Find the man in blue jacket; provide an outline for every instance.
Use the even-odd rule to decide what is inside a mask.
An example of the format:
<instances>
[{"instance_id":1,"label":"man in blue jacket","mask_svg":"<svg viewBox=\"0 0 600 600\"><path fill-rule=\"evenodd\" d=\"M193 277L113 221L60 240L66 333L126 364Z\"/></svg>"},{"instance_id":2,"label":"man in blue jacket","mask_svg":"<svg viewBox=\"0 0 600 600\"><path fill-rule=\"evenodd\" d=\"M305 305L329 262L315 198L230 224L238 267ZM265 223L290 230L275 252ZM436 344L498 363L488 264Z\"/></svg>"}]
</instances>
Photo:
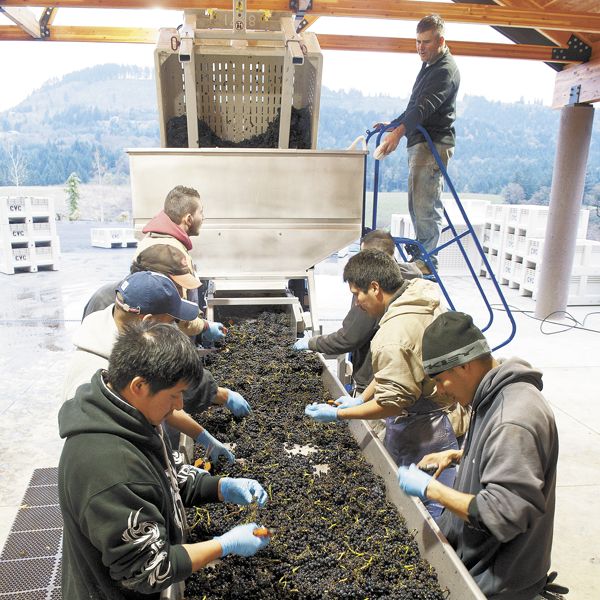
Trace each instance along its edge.
<instances>
[{"instance_id":1,"label":"man in blue jacket","mask_svg":"<svg viewBox=\"0 0 600 600\"><path fill-rule=\"evenodd\" d=\"M523 360L515 358L500 362L493 358L486 340L469 315L457 311L440 314L426 329L423 336L423 369L435 380L438 391L464 406L472 408L471 421L463 449L428 454L417 464L421 467L437 465L434 478L414 465L399 468L399 485L406 493L437 502L447 507L437 523L487 598L491 600L527 600L551 598L548 573L550 565L555 507L556 472L559 446L556 424L551 410L541 393L543 375ZM452 489L435 479L448 465L461 463Z\"/></svg>"},{"instance_id":2,"label":"man in blue jacket","mask_svg":"<svg viewBox=\"0 0 600 600\"><path fill-rule=\"evenodd\" d=\"M455 131L453 125L456 115L456 99L460 81L460 72L445 42L443 19L437 15L430 15L420 20L417 26L416 47L423 64L415 82L406 110L389 124L395 127L384 139L378 150L385 156L396 149L402 137L406 135L409 168L408 183L408 194L409 210L417 239L428 253L436 248L441 231L443 212L441 197L443 186L443 176L423 136L416 128L419 124L428 131L445 167L453 154L455 143ZM426 275L430 271L415 249L414 259L417 265ZM431 261L437 267L437 256L432 254Z\"/></svg>"}]
</instances>

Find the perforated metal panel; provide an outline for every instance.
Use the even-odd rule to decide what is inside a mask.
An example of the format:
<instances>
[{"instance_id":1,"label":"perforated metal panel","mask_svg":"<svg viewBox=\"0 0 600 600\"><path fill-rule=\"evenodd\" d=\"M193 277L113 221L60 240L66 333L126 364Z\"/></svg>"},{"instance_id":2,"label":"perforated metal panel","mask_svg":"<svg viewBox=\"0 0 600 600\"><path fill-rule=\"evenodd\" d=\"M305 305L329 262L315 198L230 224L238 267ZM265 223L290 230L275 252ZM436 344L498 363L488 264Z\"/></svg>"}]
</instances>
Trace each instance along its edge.
<instances>
[{"instance_id":1,"label":"perforated metal panel","mask_svg":"<svg viewBox=\"0 0 600 600\"><path fill-rule=\"evenodd\" d=\"M35 470L0 557L0 600L61 600L60 579L60 566L62 551L62 519L58 502L57 468Z\"/></svg>"},{"instance_id":2,"label":"perforated metal panel","mask_svg":"<svg viewBox=\"0 0 600 600\"><path fill-rule=\"evenodd\" d=\"M59 550L62 533L61 529L53 529L49 530L20 532L11 532L6 542L0 559L5 560L12 560L24 558L55 556Z\"/></svg>"},{"instance_id":3,"label":"perforated metal panel","mask_svg":"<svg viewBox=\"0 0 600 600\"><path fill-rule=\"evenodd\" d=\"M235 142L239 142L255 135L264 133L277 116L280 108L283 84L284 56L282 50L279 56L225 56L199 54L196 58L196 85L199 117L221 138Z\"/></svg>"}]
</instances>

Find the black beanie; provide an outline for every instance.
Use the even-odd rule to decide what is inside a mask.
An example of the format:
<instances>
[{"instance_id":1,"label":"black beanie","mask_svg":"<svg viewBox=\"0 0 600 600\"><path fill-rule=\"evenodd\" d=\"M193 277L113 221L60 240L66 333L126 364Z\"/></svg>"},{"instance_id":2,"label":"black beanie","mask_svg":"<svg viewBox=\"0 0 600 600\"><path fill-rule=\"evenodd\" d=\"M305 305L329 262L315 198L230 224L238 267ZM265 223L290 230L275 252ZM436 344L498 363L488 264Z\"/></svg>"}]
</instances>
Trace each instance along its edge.
<instances>
[{"instance_id":1,"label":"black beanie","mask_svg":"<svg viewBox=\"0 0 600 600\"><path fill-rule=\"evenodd\" d=\"M474 324L471 316L461 312L449 311L438 316L424 331L422 346L423 367L426 374L432 376L449 369L469 362L483 355L492 353L482 332Z\"/></svg>"}]
</instances>

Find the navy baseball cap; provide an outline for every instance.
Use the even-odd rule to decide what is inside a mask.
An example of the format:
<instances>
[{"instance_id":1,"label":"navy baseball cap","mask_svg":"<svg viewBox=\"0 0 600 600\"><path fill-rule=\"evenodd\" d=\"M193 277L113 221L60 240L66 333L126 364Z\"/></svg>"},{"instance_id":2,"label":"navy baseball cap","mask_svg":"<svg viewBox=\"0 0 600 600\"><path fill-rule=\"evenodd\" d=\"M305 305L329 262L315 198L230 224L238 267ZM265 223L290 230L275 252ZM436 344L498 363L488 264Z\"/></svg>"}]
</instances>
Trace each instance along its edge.
<instances>
[{"instance_id":1,"label":"navy baseball cap","mask_svg":"<svg viewBox=\"0 0 600 600\"><path fill-rule=\"evenodd\" d=\"M152 315L167 314L176 319L187 321L191 321L198 317L199 311L199 306L192 302L182 299L173 282L169 277L160 273L148 271L142 271L131 274L122 281L117 288L115 302L119 307L127 312L141 315L154 314Z\"/></svg>"}]
</instances>

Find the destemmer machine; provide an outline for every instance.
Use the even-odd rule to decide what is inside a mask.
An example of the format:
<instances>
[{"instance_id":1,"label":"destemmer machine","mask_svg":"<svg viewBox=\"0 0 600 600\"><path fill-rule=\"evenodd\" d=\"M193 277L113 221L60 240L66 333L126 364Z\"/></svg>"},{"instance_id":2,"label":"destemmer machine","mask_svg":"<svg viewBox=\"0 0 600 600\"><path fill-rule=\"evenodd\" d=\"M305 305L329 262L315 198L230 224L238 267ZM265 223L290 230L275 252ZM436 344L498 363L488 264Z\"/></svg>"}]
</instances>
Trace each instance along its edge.
<instances>
[{"instance_id":1,"label":"destemmer machine","mask_svg":"<svg viewBox=\"0 0 600 600\"><path fill-rule=\"evenodd\" d=\"M139 229L162 209L165 196L176 184L196 188L201 195L205 218L198 237L193 238L194 247L192 252L199 276L212 282L208 297L208 319L212 318L216 307L283 305L289 309L296 332L307 326L315 331L319 329L315 298L314 265L358 239L361 234L365 150L339 151L235 149L129 149L133 207L135 228ZM304 318L299 300L288 291L288 280L307 277L310 319Z\"/></svg>"}]
</instances>

